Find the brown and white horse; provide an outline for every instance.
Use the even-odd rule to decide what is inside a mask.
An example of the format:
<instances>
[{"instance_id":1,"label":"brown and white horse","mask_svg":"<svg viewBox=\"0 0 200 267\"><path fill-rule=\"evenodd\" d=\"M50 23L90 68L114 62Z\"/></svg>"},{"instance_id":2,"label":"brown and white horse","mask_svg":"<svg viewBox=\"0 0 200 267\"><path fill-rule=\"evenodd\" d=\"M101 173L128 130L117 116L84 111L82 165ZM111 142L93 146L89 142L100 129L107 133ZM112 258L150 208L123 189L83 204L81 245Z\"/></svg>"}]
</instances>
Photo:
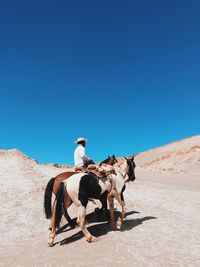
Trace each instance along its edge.
<instances>
[{"instance_id":1,"label":"brown and white horse","mask_svg":"<svg viewBox=\"0 0 200 267\"><path fill-rule=\"evenodd\" d=\"M59 186L62 181L64 181L77 172L73 171L68 172L64 172L58 175L54 178L50 179L46 187L44 197L44 208L45 214L47 219L51 219L52 215L52 194L56 195L58 191ZM103 164L114 165L117 161L117 160L114 155L110 157L110 156L103 161L99 164L100 166ZM63 208L63 213L71 228L74 228L75 226L69 215L64 205ZM100 198L101 204L102 202L102 207L100 211L106 210L107 212L107 197L105 196L104 198L104 196ZM66 199L67 203L70 203L70 199L68 195L66 193ZM51 225L49 227L51 230Z\"/></svg>"},{"instance_id":2,"label":"brown and white horse","mask_svg":"<svg viewBox=\"0 0 200 267\"><path fill-rule=\"evenodd\" d=\"M90 198L96 199L100 199L102 195L106 194L108 196L108 200L110 208L111 221L111 225L113 229L120 229L124 218L126 209L124 200L123 195L125 188L125 183L131 181L135 181L135 173L134 171L135 167L134 158L133 157L129 158L124 158L123 162L120 163L113 167L115 171L115 174L111 174L108 176L100 179L93 174L89 173L78 173L71 176L64 182L61 182L58 191L53 211L52 222L52 230L49 236L48 242L49 246L53 246L55 235L56 237L56 228L58 228L61 220L63 205L67 208L69 204L66 198L66 192L69 197L78 208L77 224L80 226L83 233L85 237L88 242L93 242L95 239L95 237L91 235L85 226L85 219L87 203ZM115 225L114 212L114 198L118 201L121 206L122 210L121 215L118 219Z\"/></svg>"}]
</instances>

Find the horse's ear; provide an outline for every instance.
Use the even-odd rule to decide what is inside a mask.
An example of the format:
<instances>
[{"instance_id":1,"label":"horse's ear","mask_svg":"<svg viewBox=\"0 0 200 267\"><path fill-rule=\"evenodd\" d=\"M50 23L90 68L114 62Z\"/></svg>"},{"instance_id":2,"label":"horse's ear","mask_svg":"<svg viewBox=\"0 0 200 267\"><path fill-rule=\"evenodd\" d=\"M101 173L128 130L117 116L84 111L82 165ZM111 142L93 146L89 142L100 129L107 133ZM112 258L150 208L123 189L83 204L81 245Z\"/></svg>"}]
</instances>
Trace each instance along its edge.
<instances>
[{"instance_id":1,"label":"horse's ear","mask_svg":"<svg viewBox=\"0 0 200 267\"><path fill-rule=\"evenodd\" d=\"M115 155L113 153L112 158L115 158Z\"/></svg>"}]
</instances>

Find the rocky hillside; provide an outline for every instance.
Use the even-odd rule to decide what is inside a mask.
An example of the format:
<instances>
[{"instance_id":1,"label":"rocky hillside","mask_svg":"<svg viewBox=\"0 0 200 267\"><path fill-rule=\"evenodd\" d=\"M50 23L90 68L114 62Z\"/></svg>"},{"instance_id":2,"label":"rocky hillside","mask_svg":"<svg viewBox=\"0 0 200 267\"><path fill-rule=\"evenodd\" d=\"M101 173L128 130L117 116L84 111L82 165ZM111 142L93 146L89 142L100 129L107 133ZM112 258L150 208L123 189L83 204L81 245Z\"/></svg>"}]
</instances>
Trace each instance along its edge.
<instances>
[{"instance_id":1,"label":"rocky hillside","mask_svg":"<svg viewBox=\"0 0 200 267\"><path fill-rule=\"evenodd\" d=\"M164 146L158 147L145 152L139 154L135 157L136 165L140 168L148 170L178 173L189 173L195 175L200 175L200 135L196 136L173 142ZM57 173L67 168L70 168L70 166L58 164L53 163L41 164L36 160L32 159L28 156L24 154L20 151L16 149L12 149L10 150L0 150L0 162L2 167L6 169L7 167L27 172L29 169L32 171L48 172L49 169L53 170ZM55 170L60 169L62 170Z\"/></svg>"},{"instance_id":2,"label":"rocky hillside","mask_svg":"<svg viewBox=\"0 0 200 267\"><path fill-rule=\"evenodd\" d=\"M53 164L39 164L38 161L31 158L23 153L17 149L12 149L8 150L0 150L0 162L1 174L4 174L1 176L2 182L2 190L8 186L11 186L11 188L15 188L17 181L17 186L21 185L26 186L26 190L30 193L33 189L38 190L42 190L46 184L47 180L66 170L67 166L63 165ZM15 190L20 190L20 187ZM19 194L23 193L25 192L19 192Z\"/></svg>"},{"instance_id":3,"label":"rocky hillside","mask_svg":"<svg viewBox=\"0 0 200 267\"><path fill-rule=\"evenodd\" d=\"M41 170L48 169L48 167L53 168L58 168L62 169L69 168L70 166L62 164L50 163L42 164L21 152L20 150L16 149L10 149L8 150L0 150L0 160L1 166L7 167L15 169L17 168L18 170L25 171L28 169L39 169Z\"/></svg>"},{"instance_id":4,"label":"rocky hillside","mask_svg":"<svg viewBox=\"0 0 200 267\"><path fill-rule=\"evenodd\" d=\"M140 154L136 157L136 161L139 166L145 169L149 169L157 171L164 171L178 173L189 173L195 175L200 175L200 135L188 138L168 144L164 146L160 147L144 152Z\"/></svg>"}]
</instances>

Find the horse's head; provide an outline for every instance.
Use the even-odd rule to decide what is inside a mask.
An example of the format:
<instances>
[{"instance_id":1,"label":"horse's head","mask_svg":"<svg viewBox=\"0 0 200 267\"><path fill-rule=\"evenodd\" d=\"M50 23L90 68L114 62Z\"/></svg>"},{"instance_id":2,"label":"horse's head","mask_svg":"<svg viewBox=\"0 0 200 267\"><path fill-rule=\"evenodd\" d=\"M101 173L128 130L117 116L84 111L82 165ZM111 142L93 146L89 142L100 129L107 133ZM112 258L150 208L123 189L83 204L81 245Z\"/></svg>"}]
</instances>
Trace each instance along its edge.
<instances>
[{"instance_id":1,"label":"horse's head","mask_svg":"<svg viewBox=\"0 0 200 267\"><path fill-rule=\"evenodd\" d=\"M125 158L127 165L127 170L128 180L125 181L127 182L132 181L132 182L136 179L135 174L135 168L136 166L134 160L134 156L130 156L132 157L127 157L129 158L125 157Z\"/></svg>"},{"instance_id":2,"label":"horse's head","mask_svg":"<svg viewBox=\"0 0 200 267\"><path fill-rule=\"evenodd\" d=\"M99 164L101 166L103 163L109 165L113 165L117 162L117 158L116 160L115 155L110 156L112 157L108 156L108 158L103 161Z\"/></svg>"}]
</instances>

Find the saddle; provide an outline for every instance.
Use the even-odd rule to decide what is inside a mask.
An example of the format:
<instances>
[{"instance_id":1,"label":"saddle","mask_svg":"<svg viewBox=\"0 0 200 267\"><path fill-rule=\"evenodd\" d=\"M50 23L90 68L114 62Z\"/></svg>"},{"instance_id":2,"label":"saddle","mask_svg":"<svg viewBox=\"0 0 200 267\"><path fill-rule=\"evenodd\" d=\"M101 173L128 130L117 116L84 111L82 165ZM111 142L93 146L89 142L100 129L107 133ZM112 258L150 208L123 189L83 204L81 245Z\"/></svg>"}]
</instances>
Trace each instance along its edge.
<instances>
[{"instance_id":1,"label":"saddle","mask_svg":"<svg viewBox=\"0 0 200 267\"><path fill-rule=\"evenodd\" d=\"M92 173L98 177L101 178L107 177L110 174L115 174L115 170L113 166L105 164L103 164L100 166L99 166L95 164L90 164L87 168L81 167L75 167L75 172L79 172Z\"/></svg>"}]
</instances>

